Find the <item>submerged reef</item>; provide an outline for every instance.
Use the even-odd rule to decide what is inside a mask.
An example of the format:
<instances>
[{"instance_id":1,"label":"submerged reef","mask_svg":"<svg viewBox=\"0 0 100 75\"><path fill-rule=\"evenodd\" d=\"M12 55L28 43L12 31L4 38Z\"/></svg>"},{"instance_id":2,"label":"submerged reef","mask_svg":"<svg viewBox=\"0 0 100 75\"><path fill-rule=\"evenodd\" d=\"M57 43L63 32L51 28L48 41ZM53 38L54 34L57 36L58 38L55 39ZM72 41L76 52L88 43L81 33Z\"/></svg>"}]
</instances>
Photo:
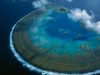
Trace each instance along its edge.
<instances>
[{"instance_id":1,"label":"submerged reef","mask_svg":"<svg viewBox=\"0 0 100 75\"><path fill-rule=\"evenodd\" d=\"M19 61L20 61L25 65L32 70L35 70L44 73L53 75L51 74L53 73L58 75L61 74L86 74L97 73L100 68L100 35L90 30L85 28L83 23L79 21L74 21L67 15L70 13L70 9L69 9L62 7L50 8L47 10L38 9L35 11L34 11L27 15L19 21L16 24L12 29L10 36L10 46L13 52Z\"/></svg>"}]
</instances>

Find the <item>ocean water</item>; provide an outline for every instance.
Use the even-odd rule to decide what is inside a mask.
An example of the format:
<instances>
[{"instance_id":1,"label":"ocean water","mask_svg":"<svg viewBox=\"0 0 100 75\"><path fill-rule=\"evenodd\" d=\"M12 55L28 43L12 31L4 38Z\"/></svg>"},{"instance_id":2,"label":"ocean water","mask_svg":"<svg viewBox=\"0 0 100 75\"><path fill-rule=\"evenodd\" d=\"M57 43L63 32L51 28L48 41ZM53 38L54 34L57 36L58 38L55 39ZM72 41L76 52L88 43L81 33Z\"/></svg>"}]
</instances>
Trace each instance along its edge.
<instances>
[{"instance_id":1,"label":"ocean water","mask_svg":"<svg viewBox=\"0 0 100 75\"><path fill-rule=\"evenodd\" d=\"M0 52L1 50L0 55L0 60L1 58L0 63L0 75L21 75L19 74L27 75L31 75L35 74L38 75L40 74L36 72L30 72L27 68L23 67L21 63L20 64L13 55L10 48L9 42L9 38L11 30L11 29L16 22L24 16L34 10L32 6L29 2L23 3L24 2L19 2L13 3L12 0L0 0L0 35L1 33L0 38Z\"/></svg>"},{"instance_id":2,"label":"ocean water","mask_svg":"<svg viewBox=\"0 0 100 75\"><path fill-rule=\"evenodd\" d=\"M19 1L15 3L12 3L11 0L10 1L8 0L1 0L0 3L0 26L1 38L0 42L1 46L0 45L1 53L0 51L1 60L3 61L0 61L1 65L0 66L1 70L0 73L1 75L14 74L14 75L17 74L22 74L27 75L31 73L29 72L27 73L25 68L22 68L22 65L17 62L17 61L13 56L10 50L9 45L9 34L13 25L21 18L25 15L32 11L33 11L33 6L32 8L31 2L26 2L28 3L21 2ZM99 7L100 1L98 0L92 0L94 1L88 0L83 0L85 1L79 0L75 0L71 3L62 3L64 4L69 8L77 8L86 9L87 11L91 11L91 10L93 11L95 15L95 19L98 20L100 20L100 15L99 17L100 12Z\"/></svg>"}]
</instances>

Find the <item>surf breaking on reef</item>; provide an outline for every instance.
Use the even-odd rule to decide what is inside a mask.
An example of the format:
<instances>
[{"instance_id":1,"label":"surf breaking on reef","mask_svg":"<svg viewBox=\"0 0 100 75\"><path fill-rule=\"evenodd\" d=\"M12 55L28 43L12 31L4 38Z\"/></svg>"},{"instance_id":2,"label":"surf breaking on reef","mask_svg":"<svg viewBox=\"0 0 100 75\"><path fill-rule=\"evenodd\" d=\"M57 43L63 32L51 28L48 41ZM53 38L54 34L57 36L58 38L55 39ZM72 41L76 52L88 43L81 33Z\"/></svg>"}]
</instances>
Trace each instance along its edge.
<instances>
[{"instance_id":1,"label":"surf breaking on reef","mask_svg":"<svg viewBox=\"0 0 100 75\"><path fill-rule=\"evenodd\" d=\"M48 75L89 75L96 74L100 73L100 69L94 71L94 72L80 73L74 73L70 74L66 72L67 73L62 73L50 71L44 70L37 67L36 67L28 62L24 60L22 56L20 56L19 52L18 54L14 46L13 42L13 38L12 38L14 30L15 26L16 28L17 23L21 21L24 17L28 16L30 13L29 14L25 16L21 19L13 26L11 31L10 34L9 41L10 39L10 47L13 54L20 63L22 63L22 65L26 67L31 71L35 71L42 74L43 75L47 74Z\"/></svg>"}]
</instances>

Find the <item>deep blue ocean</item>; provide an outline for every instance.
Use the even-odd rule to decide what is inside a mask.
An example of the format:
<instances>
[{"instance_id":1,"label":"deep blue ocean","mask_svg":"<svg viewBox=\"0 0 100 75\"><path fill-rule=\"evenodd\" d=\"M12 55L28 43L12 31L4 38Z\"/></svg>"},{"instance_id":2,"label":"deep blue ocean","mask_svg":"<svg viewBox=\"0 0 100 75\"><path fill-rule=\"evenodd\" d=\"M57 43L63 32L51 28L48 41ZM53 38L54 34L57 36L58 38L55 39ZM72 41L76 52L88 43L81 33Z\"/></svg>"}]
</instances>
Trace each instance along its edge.
<instances>
[{"instance_id":1,"label":"deep blue ocean","mask_svg":"<svg viewBox=\"0 0 100 75\"><path fill-rule=\"evenodd\" d=\"M32 5L32 3L31 5L32 0L29 0L25 2L18 0L16 2L12 2L12 0L0 0L0 60L1 58L0 63L0 75L38 75L38 73L34 72L30 72L27 68L23 67L21 63L18 62L11 52L9 45L9 36L12 26L20 19L27 14L34 10L35 10ZM100 7L99 9L100 5L100 0L75 0L71 3L62 3L62 5L66 5L69 8L78 8L85 9L90 13L92 13L92 11L95 15L95 21L96 21L100 20Z\"/></svg>"},{"instance_id":2,"label":"deep blue ocean","mask_svg":"<svg viewBox=\"0 0 100 75\"><path fill-rule=\"evenodd\" d=\"M19 2L21 1L14 3L13 4L11 0L0 0L0 35L1 33L0 38L0 60L1 58L0 63L0 75L34 75L32 74L37 75L39 75L39 73L34 72L30 72L27 68L23 67L21 63L18 62L11 52L9 44L9 36L12 26L20 19L27 14L34 10L31 4L31 2Z\"/></svg>"}]
</instances>

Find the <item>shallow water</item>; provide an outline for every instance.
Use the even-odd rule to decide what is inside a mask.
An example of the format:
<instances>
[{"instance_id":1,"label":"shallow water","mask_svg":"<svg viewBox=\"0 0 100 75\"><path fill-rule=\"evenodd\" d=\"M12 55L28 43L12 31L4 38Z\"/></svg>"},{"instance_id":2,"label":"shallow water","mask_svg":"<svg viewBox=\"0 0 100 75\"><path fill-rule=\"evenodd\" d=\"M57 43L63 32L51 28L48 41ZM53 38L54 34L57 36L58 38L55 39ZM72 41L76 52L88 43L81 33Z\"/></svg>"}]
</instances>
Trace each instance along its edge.
<instances>
[{"instance_id":1,"label":"shallow water","mask_svg":"<svg viewBox=\"0 0 100 75\"><path fill-rule=\"evenodd\" d=\"M41 16L39 20L35 23L37 23L37 25L33 27L34 28L29 31L33 30L34 31L30 32L31 34L32 40L33 38L33 43L38 44L36 45L44 48L48 48L48 49L53 47L53 44L55 47L55 45L59 47L49 51L50 53L59 54L69 54L74 55L75 53L75 55L79 52L80 54L84 54L84 52L80 47L83 45L87 46L89 48L94 50L99 46L99 42L97 41L96 40L97 36L98 38L99 36L100 35L90 30L85 28L84 24L82 24L82 23L78 21L79 22L74 21L68 17L68 15L70 11L61 11L57 9L49 9L48 12ZM93 44L94 42L95 44L95 45Z\"/></svg>"}]
</instances>

